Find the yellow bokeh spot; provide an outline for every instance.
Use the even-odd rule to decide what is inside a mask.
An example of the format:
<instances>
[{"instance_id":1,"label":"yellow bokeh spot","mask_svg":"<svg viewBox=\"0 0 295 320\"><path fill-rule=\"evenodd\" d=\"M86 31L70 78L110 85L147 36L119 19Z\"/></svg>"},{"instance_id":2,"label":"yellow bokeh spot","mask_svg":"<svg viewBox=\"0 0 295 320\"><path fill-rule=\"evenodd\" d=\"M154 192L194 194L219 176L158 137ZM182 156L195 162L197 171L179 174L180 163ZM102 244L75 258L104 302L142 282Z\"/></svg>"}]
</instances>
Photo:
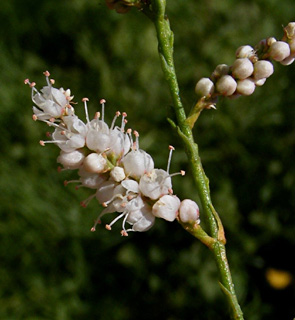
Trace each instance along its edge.
<instances>
[{"instance_id":1,"label":"yellow bokeh spot","mask_svg":"<svg viewBox=\"0 0 295 320\"><path fill-rule=\"evenodd\" d=\"M290 272L282 270L274 269L275 268L270 268L266 270L266 275L265 275L268 282L273 288L278 289L283 289L285 288L292 282L293 278L292 274Z\"/></svg>"}]
</instances>

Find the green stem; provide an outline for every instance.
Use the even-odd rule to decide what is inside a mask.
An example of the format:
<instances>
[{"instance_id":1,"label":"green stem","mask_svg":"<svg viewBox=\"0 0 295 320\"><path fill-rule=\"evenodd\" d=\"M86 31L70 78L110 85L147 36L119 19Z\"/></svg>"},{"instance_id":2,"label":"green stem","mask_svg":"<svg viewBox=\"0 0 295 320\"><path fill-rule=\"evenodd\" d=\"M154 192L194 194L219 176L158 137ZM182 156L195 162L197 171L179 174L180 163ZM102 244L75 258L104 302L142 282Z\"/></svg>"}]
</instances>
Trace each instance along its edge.
<instances>
[{"instance_id":1,"label":"green stem","mask_svg":"<svg viewBox=\"0 0 295 320\"><path fill-rule=\"evenodd\" d=\"M217 212L214 208L210 196L209 181L203 169L198 150L198 146L194 140L191 128L193 123L188 121L181 100L179 92L179 88L174 65L173 54L173 44L174 40L173 33L170 28L169 21L165 14L166 6L166 0L151 0L151 4L142 10L153 22L156 29L158 41L158 48L161 64L165 78L168 84L172 99L177 122L174 126L177 130L180 137L184 143L186 152L191 166L194 180L200 197L204 215L208 221L211 237L201 228L196 225L192 225L182 224L185 229L209 247L214 256L217 265L219 270L221 288L228 300L231 311L230 311L232 319L243 320L243 315L236 296L226 255L225 246L225 238L222 224Z\"/></svg>"}]
</instances>

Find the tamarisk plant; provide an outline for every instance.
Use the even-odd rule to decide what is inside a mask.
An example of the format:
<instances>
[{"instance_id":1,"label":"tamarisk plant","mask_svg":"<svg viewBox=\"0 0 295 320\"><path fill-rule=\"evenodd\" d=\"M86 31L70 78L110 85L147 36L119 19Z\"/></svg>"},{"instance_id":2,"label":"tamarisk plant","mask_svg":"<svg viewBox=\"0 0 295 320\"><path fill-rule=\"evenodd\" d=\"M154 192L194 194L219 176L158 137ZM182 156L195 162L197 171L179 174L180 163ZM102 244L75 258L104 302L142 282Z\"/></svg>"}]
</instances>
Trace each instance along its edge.
<instances>
[{"instance_id":1,"label":"tamarisk plant","mask_svg":"<svg viewBox=\"0 0 295 320\"><path fill-rule=\"evenodd\" d=\"M223 64L217 66L210 77L200 79L194 88L198 98L196 103L187 116L182 103L173 58L173 35L166 12L166 0L105 0L108 7L120 13L127 13L133 6L148 17L154 25L158 41L158 48L161 66L172 97L175 120L167 119L183 143L201 204L201 217L205 224L201 224L198 204L190 199L181 200L173 194L171 177L175 174L169 174L173 146L169 146L169 156L167 170L155 169L152 157L139 147L139 132L126 128L126 113L116 112L114 119L110 126L104 120L106 100L101 99L101 112L97 112L90 120L87 106L88 98L83 98L86 122L75 116L71 91L52 87L55 83L48 71L44 72L47 83L39 92L36 88L36 84L28 79L24 81L32 88L33 112L33 120L43 121L55 130L48 135L52 138L47 141L40 141L41 146L52 142L61 149L57 161L63 166L63 170L77 170L79 179L70 181L65 181L65 185L77 182L77 189L81 186L92 189L94 194L80 204L86 206L93 197L104 207L90 231L95 231L103 216L109 213L118 212L117 216L110 223L106 224L106 229L111 230L114 223L122 219L121 236L127 236L130 231L146 231L153 226L156 217L171 221L177 220L184 229L208 247L214 256L219 273L219 284L228 302L231 319L244 319L234 288L225 249L226 239L222 222L211 200L209 182L202 166L197 144L194 139L192 130L202 111L216 108L220 96L231 98L250 95L274 73L273 60L289 66L295 59L295 23L291 22L284 29L284 35L280 41L272 37L262 40L255 46L245 45L238 48L235 55L235 60L231 66ZM115 126L118 116L122 116L120 126ZM176 174L185 175L183 171Z\"/></svg>"}]
</instances>

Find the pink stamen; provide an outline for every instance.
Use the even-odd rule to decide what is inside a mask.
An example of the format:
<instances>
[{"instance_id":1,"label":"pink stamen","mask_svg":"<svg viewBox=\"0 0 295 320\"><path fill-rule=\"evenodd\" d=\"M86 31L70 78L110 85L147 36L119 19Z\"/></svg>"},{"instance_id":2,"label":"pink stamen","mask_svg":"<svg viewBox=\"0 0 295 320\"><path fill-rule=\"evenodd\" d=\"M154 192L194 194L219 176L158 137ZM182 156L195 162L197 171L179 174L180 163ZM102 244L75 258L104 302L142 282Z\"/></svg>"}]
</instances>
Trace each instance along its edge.
<instances>
[{"instance_id":1,"label":"pink stamen","mask_svg":"<svg viewBox=\"0 0 295 320\"><path fill-rule=\"evenodd\" d=\"M88 111L87 102L90 100L86 97L85 96L82 100L83 103L84 101L84 106L85 112L87 123L89 123L89 118Z\"/></svg>"}]
</instances>

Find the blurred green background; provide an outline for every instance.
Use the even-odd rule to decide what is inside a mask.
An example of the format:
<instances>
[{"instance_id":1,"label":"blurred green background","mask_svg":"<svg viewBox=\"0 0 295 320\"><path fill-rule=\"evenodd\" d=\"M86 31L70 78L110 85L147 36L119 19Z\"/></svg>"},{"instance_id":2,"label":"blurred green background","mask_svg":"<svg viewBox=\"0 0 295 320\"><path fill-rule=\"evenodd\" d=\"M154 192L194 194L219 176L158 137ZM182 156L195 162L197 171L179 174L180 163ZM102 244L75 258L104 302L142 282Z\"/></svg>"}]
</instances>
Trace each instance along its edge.
<instances>
[{"instance_id":1,"label":"blurred green background","mask_svg":"<svg viewBox=\"0 0 295 320\"><path fill-rule=\"evenodd\" d=\"M165 117L171 101L160 67L153 25L136 9L123 16L108 10L102 0L43 0L35 1L5 0L0 5L0 95L1 99L0 116L0 194L1 198L0 243L0 320L31 319L109 319L113 320L154 319L180 320L185 319L228 319L227 308L218 285L216 267L210 252L175 223L160 221L147 233L132 233L128 238L121 238L119 224L110 232L100 226L94 234L90 232L93 221L101 210L94 199L85 210L78 203L92 194L87 190L76 191L73 185L63 187L63 180L75 177L75 172L56 172L58 149L54 146L41 147L38 142L47 132L46 124L32 122L30 89L22 83L25 78L36 81L39 89L45 84L42 72L49 69L58 87L71 88L77 102L87 95L91 114L98 110L101 97L107 100L107 120L111 121L116 110L128 112L129 126L140 131L140 146L153 156L157 167L166 167L169 143L175 146L171 171L187 170L186 177L174 177L174 191L181 198L197 198L181 143L170 129ZM250 97L220 100L217 111L204 111L195 129L204 168L210 180L213 201L224 222L228 241L227 250L237 293L247 320L292 319L295 315L295 268L291 261L294 257L295 237L295 65L285 67L275 63L275 74ZM209 75L218 63L233 64L236 47L246 44L254 45L265 37L282 37L282 26L295 19L295 4L294 0L222 1L214 0L186 1L168 0L168 12L175 35L175 61L186 111L196 102L194 87L197 79ZM274 283L283 279L285 274L288 282L279 289ZM79 116L84 117L82 103L75 107ZM108 223L112 217L106 217L103 222Z\"/></svg>"}]
</instances>

